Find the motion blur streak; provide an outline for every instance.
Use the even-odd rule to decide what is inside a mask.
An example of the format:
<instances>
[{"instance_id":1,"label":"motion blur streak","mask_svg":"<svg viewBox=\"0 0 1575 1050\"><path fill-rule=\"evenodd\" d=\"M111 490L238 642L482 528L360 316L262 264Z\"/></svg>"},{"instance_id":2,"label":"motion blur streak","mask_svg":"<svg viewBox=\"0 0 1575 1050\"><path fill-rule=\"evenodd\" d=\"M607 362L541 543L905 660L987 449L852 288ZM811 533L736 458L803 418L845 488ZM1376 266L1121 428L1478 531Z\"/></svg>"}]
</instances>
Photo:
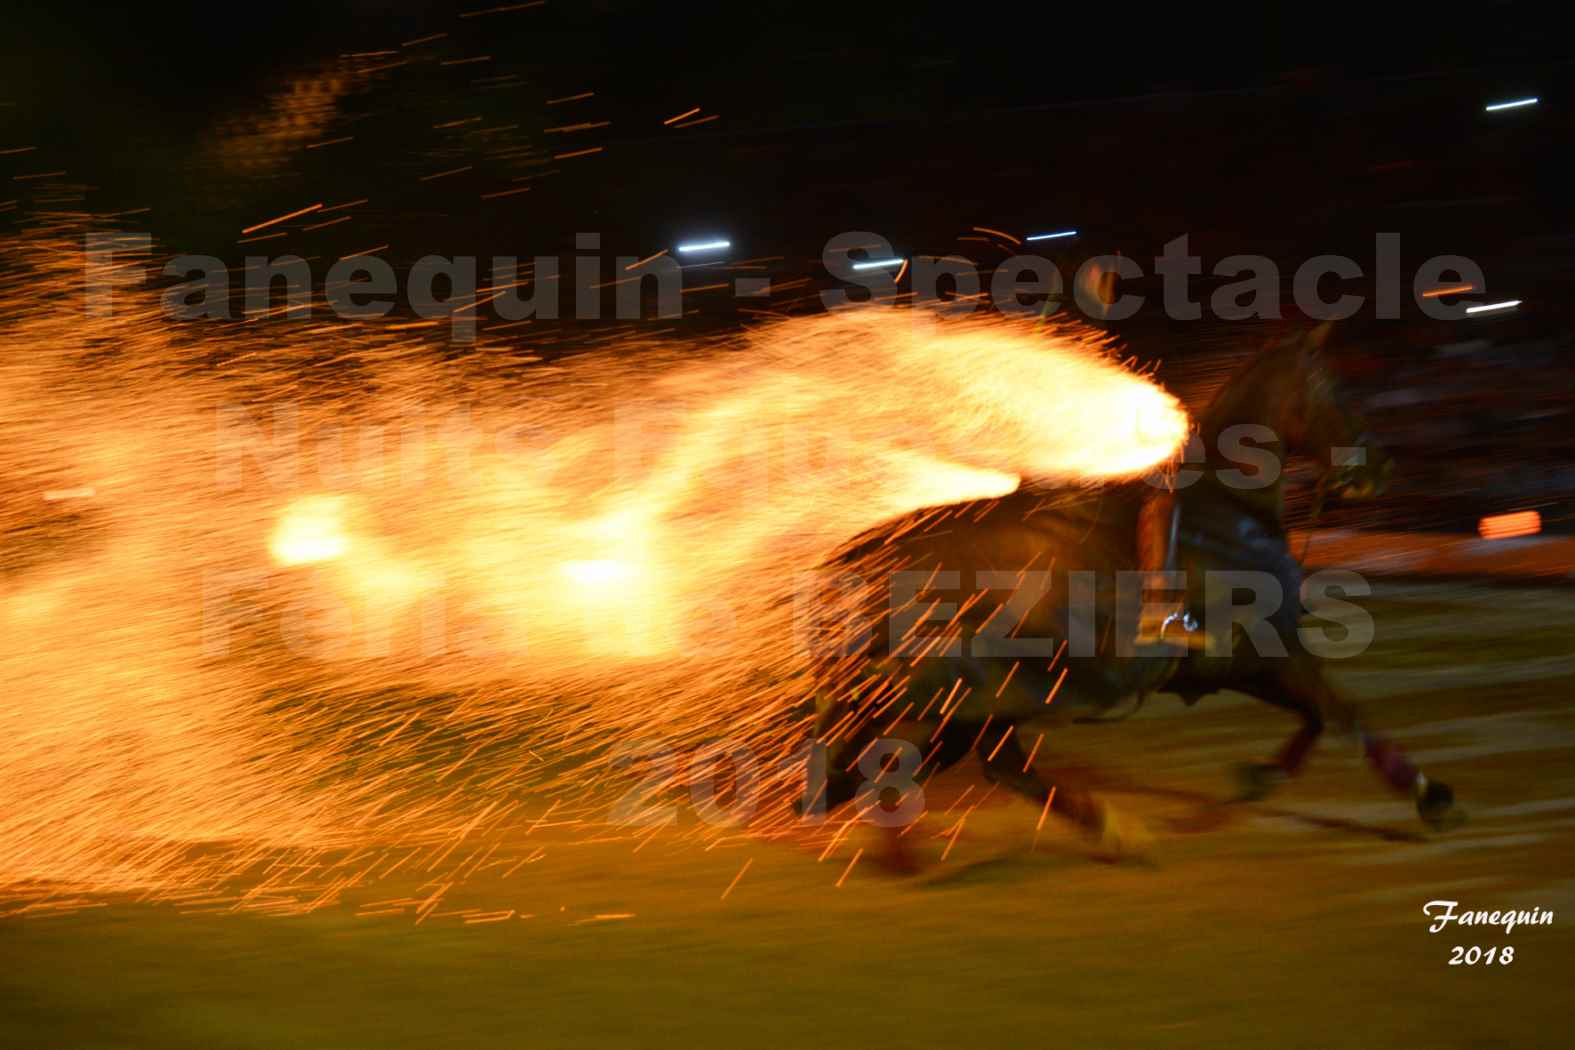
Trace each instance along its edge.
<instances>
[{"instance_id":1,"label":"motion blur streak","mask_svg":"<svg viewBox=\"0 0 1575 1050\"><path fill-rule=\"evenodd\" d=\"M11 255L0 341L0 701L0 889L13 898L43 888L178 894L248 879L250 900L279 901L287 871L313 870L321 888L301 898L314 907L379 866L380 849L430 849L409 867L437 872L461 838L505 833L551 801L557 822L584 813L611 764L592 760L634 739L685 748L716 738L779 759L801 740L804 696L793 594L826 553L861 530L928 504L1009 493L1026 476L1080 484L1135 474L1176 454L1188 422L1173 398L1111 358L1100 339L1070 327L1033 330L1009 321L940 321L913 311L866 309L787 321L702 346L628 338L613 349L529 365L487 343L457 361L386 327L330 322L171 325L153 297L121 290L112 318L84 319L80 242L33 238Z\"/></svg>"},{"instance_id":2,"label":"motion blur streak","mask_svg":"<svg viewBox=\"0 0 1575 1050\"><path fill-rule=\"evenodd\" d=\"M1538 511L1531 510L1484 517L1479 521L1479 534L1485 539L1504 539L1538 534L1541 530L1541 517Z\"/></svg>"}]
</instances>

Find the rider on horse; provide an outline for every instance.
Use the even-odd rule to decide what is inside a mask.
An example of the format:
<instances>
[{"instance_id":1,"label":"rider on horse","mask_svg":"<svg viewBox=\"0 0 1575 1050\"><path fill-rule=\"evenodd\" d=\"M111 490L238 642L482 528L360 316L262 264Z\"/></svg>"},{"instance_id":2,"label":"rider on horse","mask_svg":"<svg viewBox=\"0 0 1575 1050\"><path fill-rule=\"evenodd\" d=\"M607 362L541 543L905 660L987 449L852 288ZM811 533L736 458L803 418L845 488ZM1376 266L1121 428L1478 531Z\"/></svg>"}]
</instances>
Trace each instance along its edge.
<instances>
[{"instance_id":1,"label":"rider on horse","mask_svg":"<svg viewBox=\"0 0 1575 1050\"><path fill-rule=\"evenodd\" d=\"M1425 778L1395 745L1368 729L1363 715L1329 682L1321 655L1303 643L1300 628L1302 579L1284 527L1283 466L1296 453L1326 464L1319 491L1359 498L1380 491L1393 464L1342 396L1319 353L1322 330L1262 353L1238 372L1198 418L1205 458L1163 490L1139 481L1094 489L1023 489L1005 497L929 509L855 539L829 563L856 586L828 591L830 607L846 606L865 628L825 651L819 667L815 740L826 749L825 779L807 789L804 802L832 808L852 800L882 738L908 741L923 779L976 751L988 776L1101 837L1110 838L1112 810L1082 791L1045 782L1012 729L1057 711L1108 710L1122 700L1162 690L1191 701L1221 689L1236 689L1297 715L1302 723L1273 761L1241 769L1243 796L1257 798L1297 773L1326 727L1353 735L1388 788L1411 797L1423 822L1442 828L1461 819L1448 786ZM1186 598L1149 621L1163 645L1133 646L1138 611L1119 579L1130 569L1166 573L1163 583ZM927 593L954 596L950 613L941 613L945 599L894 601L899 575ZM939 635L920 627L933 612L947 622ZM1235 589L1257 591L1251 607L1234 604Z\"/></svg>"}]
</instances>

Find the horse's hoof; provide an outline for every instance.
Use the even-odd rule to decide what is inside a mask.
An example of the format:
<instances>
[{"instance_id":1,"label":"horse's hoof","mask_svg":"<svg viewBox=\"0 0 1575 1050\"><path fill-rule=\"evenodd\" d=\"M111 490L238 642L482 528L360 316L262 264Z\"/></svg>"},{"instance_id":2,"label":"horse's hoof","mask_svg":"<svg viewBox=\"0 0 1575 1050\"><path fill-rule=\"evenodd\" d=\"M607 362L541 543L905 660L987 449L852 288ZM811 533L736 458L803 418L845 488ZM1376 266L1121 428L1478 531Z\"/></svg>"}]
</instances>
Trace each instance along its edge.
<instances>
[{"instance_id":1,"label":"horse's hoof","mask_svg":"<svg viewBox=\"0 0 1575 1050\"><path fill-rule=\"evenodd\" d=\"M1104 859L1116 861L1145 859L1151 854L1155 838L1142 819L1120 812L1107 804L1102 806L1101 825L1097 838L1096 855Z\"/></svg>"},{"instance_id":2,"label":"horse's hoof","mask_svg":"<svg viewBox=\"0 0 1575 1050\"><path fill-rule=\"evenodd\" d=\"M1417 808L1420 819L1435 831L1446 831L1458 827L1465 822L1466 816L1463 810L1455 804L1453 791L1447 784L1429 780L1417 795Z\"/></svg>"},{"instance_id":3,"label":"horse's hoof","mask_svg":"<svg viewBox=\"0 0 1575 1050\"><path fill-rule=\"evenodd\" d=\"M1237 785L1236 800L1242 802L1255 802L1267 798L1289 779L1287 775L1278 765L1270 763L1245 763L1237 766L1235 770Z\"/></svg>"}]
</instances>

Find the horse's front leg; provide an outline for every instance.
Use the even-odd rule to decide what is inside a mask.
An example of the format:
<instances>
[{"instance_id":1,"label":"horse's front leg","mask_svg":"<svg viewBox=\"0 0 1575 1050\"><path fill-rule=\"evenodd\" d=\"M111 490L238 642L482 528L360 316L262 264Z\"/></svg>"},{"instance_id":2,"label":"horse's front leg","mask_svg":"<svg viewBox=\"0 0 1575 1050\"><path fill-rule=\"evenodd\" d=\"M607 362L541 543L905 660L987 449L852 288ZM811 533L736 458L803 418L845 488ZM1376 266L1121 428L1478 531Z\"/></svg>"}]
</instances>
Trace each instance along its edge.
<instances>
[{"instance_id":1,"label":"horse's front leg","mask_svg":"<svg viewBox=\"0 0 1575 1050\"><path fill-rule=\"evenodd\" d=\"M1300 771L1311 749L1326 727L1356 737L1370 766L1393 791L1412 797L1422 821L1439 830L1455 826L1465 819L1448 785L1425 776L1394 742L1368 729L1360 708L1339 694L1328 680L1320 658L1300 650L1250 682L1245 690L1269 703L1299 714L1303 724L1288 740L1271 763L1248 766L1242 771L1243 798L1261 798Z\"/></svg>"},{"instance_id":2,"label":"horse's front leg","mask_svg":"<svg viewBox=\"0 0 1575 1050\"><path fill-rule=\"evenodd\" d=\"M1322 688L1298 688L1295 679L1289 681L1279 672L1267 672L1243 684L1242 690L1272 705L1289 711L1300 718L1301 724L1269 762L1246 763L1237 767L1238 799L1242 801L1260 801L1299 773L1326 726L1320 693L1326 692L1331 702L1342 702L1322 681L1321 670L1314 669Z\"/></svg>"}]
</instances>

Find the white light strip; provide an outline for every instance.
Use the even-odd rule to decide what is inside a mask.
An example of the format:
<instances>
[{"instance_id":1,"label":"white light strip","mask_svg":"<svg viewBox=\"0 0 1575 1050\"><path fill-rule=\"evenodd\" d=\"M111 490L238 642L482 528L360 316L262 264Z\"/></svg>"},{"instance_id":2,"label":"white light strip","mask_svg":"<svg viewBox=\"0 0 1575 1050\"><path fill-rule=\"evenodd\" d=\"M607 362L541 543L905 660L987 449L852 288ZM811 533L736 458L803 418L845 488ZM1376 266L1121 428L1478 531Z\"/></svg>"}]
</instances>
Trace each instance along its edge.
<instances>
[{"instance_id":1,"label":"white light strip","mask_svg":"<svg viewBox=\"0 0 1575 1050\"><path fill-rule=\"evenodd\" d=\"M905 260L901 258L891 258L857 263L853 264L852 269L856 271L893 267L903 264Z\"/></svg>"},{"instance_id":2,"label":"white light strip","mask_svg":"<svg viewBox=\"0 0 1575 1050\"><path fill-rule=\"evenodd\" d=\"M676 251L686 254L690 253L725 249L730 247L730 242L726 240L714 240L716 241L700 242L676 246Z\"/></svg>"},{"instance_id":3,"label":"white light strip","mask_svg":"<svg viewBox=\"0 0 1575 1050\"><path fill-rule=\"evenodd\" d=\"M1514 308L1521 304L1521 300L1511 300L1502 302L1468 307L1466 311L1469 314L1473 314Z\"/></svg>"},{"instance_id":4,"label":"white light strip","mask_svg":"<svg viewBox=\"0 0 1575 1050\"><path fill-rule=\"evenodd\" d=\"M1056 239L1076 236L1078 231L1074 230L1067 230L1058 232L1039 234L1026 237L1025 240L1030 242L1051 239Z\"/></svg>"},{"instance_id":5,"label":"white light strip","mask_svg":"<svg viewBox=\"0 0 1575 1050\"><path fill-rule=\"evenodd\" d=\"M1539 100L1538 96L1491 104L1485 106L1485 111L1492 112L1514 108L1518 108L1537 104Z\"/></svg>"}]
</instances>

